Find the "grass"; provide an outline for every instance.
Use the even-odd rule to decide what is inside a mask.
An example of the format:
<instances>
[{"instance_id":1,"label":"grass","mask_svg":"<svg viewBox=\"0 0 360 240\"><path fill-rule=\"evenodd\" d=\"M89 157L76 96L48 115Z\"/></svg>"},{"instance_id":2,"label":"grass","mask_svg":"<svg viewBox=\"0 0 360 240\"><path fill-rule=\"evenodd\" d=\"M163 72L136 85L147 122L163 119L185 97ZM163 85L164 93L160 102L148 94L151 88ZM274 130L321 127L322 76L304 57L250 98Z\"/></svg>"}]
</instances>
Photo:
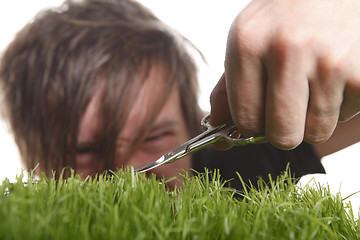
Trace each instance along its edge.
<instances>
[{"instance_id":1,"label":"grass","mask_svg":"<svg viewBox=\"0 0 360 240\"><path fill-rule=\"evenodd\" d=\"M31 175L27 181L22 181L21 175L14 184L5 179L0 186L0 239L145 239L308 239L360 239L360 230L359 223L349 210L350 205L344 206L340 195L332 195L328 188L321 187L300 189L287 174L276 180L272 181L270 187L260 183L260 190L251 187L245 192L240 194L231 189L225 187L217 172L203 174L191 178L184 174L184 188L171 191L165 187L165 180L159 181L153 176L147 179L142 175L135 175L129 171L120 171L115 174L101 175L96 179L83 180L77 175L72 174L69 179L56 181L43 176L36 181Z\"/></svg>"}]
</instances>

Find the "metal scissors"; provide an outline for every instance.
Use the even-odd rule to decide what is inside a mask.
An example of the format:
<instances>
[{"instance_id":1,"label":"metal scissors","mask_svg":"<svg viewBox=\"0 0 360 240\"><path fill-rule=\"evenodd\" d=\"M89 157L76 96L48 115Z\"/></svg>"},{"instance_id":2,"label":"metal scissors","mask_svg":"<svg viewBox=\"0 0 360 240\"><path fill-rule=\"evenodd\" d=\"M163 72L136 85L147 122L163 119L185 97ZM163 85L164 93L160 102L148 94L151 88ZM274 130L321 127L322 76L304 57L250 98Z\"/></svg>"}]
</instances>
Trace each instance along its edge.
<instances>
[{"instance_id":1,"label":"metal scissors","mask_svg":"<svg viewBox=\"0 0 360 240\"><path fill-rule=\"evenodd\" d=\"M167 163L171 163L205 147L219 141L225 141L234 146L240 146L249 144L257 142L264 139L264 137L242 137L233 121L227 122L218 126L213 126L209 124L209 120L210 114L202 118L201 124L205 131L169 152L162 156L156 161L146 165L134 170L134 171L139 173L144 172L160 166Z\"/></svg>"}]
</instances>

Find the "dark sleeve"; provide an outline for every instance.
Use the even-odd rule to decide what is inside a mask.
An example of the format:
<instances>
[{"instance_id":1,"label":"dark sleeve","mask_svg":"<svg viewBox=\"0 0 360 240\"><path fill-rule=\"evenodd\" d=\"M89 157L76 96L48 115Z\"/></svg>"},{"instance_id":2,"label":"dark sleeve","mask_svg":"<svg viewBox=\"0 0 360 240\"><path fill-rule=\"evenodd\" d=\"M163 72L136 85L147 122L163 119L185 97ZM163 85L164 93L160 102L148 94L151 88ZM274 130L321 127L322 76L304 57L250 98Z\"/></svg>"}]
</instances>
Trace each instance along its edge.
<instances>
[{"instance_id":1,"label":"dark sleeve","mask_svg":"<svg viewBox=\"0 0 360 240\"><path fill-rule=\"evenodd\" d=\"M237 174L236 173L238 172L244 181L248 183L250 180L255 186L260 176L265 182L269 182L269 173L273 179L274 179L287 169L286 168L289 164L290 171L296 179L304 175L312 173L326 173L319 159L310 144L303 143L293 150L281 150L277 149L270 144L266 143L267 144L256 144L239 147L234 147L226 151L217 151L210 147L202 150L194 154L193 159L193 169L198 172L203 172L205 167L212 170L215 169L219 169L221 175L224 180L230 180L230 186L240 190L242 189L242 185Z\"/></svg>"}]
</instances>

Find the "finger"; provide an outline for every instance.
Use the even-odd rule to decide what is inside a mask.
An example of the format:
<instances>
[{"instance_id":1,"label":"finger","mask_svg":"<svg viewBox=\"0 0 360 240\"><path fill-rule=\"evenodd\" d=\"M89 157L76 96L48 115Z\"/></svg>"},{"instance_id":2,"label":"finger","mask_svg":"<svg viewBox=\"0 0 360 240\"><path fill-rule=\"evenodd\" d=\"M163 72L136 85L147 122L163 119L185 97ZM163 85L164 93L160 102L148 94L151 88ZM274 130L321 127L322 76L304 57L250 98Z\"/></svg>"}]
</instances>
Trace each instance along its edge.
<instances>
[{"instance_id":1,"label":"finger","mask_svg":"<svg viewBox=\"0 0 360 240\"><path fill-rule=\"evenodd\" d=\"M223 74L219 81L212 92L210 98L211 107L210 124L214 126L221 124L230 120L231 120L231 116L230 114L227 95L225 75ZM230 149L232 146L231 144L225 141L220 141L222 142L217 142L212 145L214 149L218 150L223 151Z\"/></svg>"},{"instance_id":2,"label":"finger","mask_svg":"<svg viewBox=\"0 0 360 240\"><path fill-rule=\"evenodd\" d=\"M210 96L210 103L211 107L210 122L211 125L216 126L231 120L231 117L229 108L227 92L226 88L226 84L225 75L223 74L215 87L212 92Z\"/></svg>"},{"instance_id":3,"label":"finger","mask_svg":"<svg viewBox=\"0 0 360 240\"><path fill-rule=\"evenodd\" d=\"M213 145L212 143L212 147L216 150L220 151L224 151L228 150L233 147L232 145L225 141L221 141L219 142L215 142Z\"/></svg>"},{"instance_id":4,"label":"finger","mask_svg":"<svg viewBox=\"0 0 360 240\"><path fill-rule=\"evenodd\" d=\"M226 86L225 75L223 74L220 79L219 81L213 90L210 96L211 111L210 118L210 123L212 126L216 126L231 120L231 117L229 109L227 93ZM230 149L232 147L229 143L225 141L220 141L222 142L217 142L212 145L214 149L218 150L223 151Z\"/></svg>"},{"instance_id":5,"label":"finger","mask_svg":"<svg viewBox=\"0 0 360 240\"><path fill-rule=\"evenodd\" d=\"M346 121L350 119L356 115L360 112L360 86L359 81L349 81L346 87L345 86L343 101L341 106L340 111L339 121Z\"/></svg>"},{"instance_id":6,"label":"finger","mask_svg":"<svg viewBox=\"0 0 360 240\"><path fill-rule=\"evenodd\" d=\"M305 74L305 63L301 48L296 45L280 39L271 49L265 61L268 73L268 80L266 104L266 111L265 134L267 140L275 146L281 149L290 149L294 148L302 142L304 134L306 115L309 93L307 76Z\"/></svg>"},{"instance_id":7,"label":"finger","mask_svg":"<svg viewBox=\"0 0 360 240\"><path fill-rule=\"evenodd\" d=\"M230 41L228 45L227 50L225 65L226 83L229 102L229 106L232 118L238 127L243 136L262 135L264 132L265 98L266 75L265 71L256 47L246 43L246 41L236 42L236 46L231 46L235 41Z\"/></svg>"},{"instance_id":8,"label":"finger","mask_svg":"<svg viewBox=\"0 0 360 240\"><path fill-rule=\"evenodd\" d=\"M334 96L329 97L327 93L320 89L311 89L310 94L309 108L307 113L305 130L304 137L304 141L313 144L322 143L326 141L332 134L337 124L338 119L339 115L339 104L336 104L331 100ZM313 88L313 86L310 87Z\"/></svg>"},{"instance_id":9,"label":"finger","mask_svg":"<svg viewBox=\"0 0 360 240\"><path fill-rule=\"evenodd\" d=\"M309 104L307 114L304 138L305 141L313 144L325 142L332 134L337 124L339 117L341 104L343 100L344 81L341 81L341 76L336 71L332 71L328 68L322 66L323 61L319 60L318 63L318 75L309 80L310 93Z\"/></svg>"}]
</instances>

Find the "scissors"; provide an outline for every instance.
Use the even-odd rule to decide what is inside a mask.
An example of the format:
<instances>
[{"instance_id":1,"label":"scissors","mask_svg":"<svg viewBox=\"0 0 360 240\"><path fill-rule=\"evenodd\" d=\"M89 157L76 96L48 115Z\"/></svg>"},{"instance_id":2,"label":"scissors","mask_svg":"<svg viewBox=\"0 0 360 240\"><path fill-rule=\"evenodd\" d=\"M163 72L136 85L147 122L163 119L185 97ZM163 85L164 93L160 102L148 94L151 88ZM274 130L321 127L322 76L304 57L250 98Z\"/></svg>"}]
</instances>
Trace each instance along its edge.
<instances>
[{"instance_id":1,"label":"scissors","mask_svg":"<svg viewBox=\"0 0 360 240\"><path fill-rule=\"evenodd\" d=\"M218 126L213 126L209 124L210 113L202 119L201 124L205 131L169 152L162 156L156 161L146 165L134 170L136 172L145 172L152 169L160 166L167 163L171 163L184 157L203 148L216 142L223 141L227 142L233 146L240 146L258 142L259 141L264 139L266 137L248 137L246 138L241 135L233 121L229 121L225 123Z\"/></svg>"}]
</instances>

